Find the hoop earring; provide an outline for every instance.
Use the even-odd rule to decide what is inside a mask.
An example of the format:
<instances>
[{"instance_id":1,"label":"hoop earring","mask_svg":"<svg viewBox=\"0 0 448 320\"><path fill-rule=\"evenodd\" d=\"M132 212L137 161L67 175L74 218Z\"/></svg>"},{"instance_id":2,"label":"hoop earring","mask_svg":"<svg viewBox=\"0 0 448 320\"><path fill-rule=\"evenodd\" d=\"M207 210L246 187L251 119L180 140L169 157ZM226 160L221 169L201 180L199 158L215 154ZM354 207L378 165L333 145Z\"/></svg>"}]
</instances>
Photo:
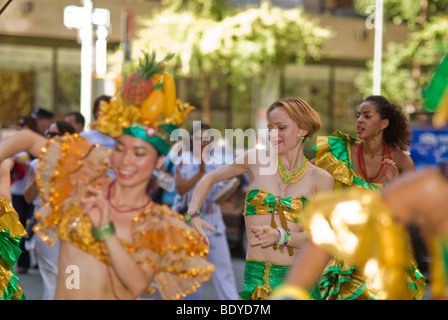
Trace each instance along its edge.
<instances>
[{"instance_id":1,"label":"hoop earring","mask_svg":"<svg viewBox=\"0 0 448 320\"><path fill-rule=\"evenodd\" d=\"M305 138L305 136L301 136L300 134L297 134L297 137L302 140L306 139Z\"/></svg>"}]
</instances>

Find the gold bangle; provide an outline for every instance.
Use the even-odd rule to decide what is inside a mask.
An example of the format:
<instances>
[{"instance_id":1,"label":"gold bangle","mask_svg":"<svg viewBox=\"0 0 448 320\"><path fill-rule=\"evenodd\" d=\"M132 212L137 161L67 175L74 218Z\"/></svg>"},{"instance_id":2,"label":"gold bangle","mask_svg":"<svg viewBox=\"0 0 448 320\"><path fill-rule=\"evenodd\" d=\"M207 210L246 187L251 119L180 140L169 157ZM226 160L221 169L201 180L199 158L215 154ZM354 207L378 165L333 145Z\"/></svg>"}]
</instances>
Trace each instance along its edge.
<instances>
[{"instance_id":1,"label":"gold bangle","mask_svg":"<svg viewBox=\"0 0 448 320\"><path fill-rule=\"evenodd\" d=\"M274 289L270 297L273 300L312 300L307 291L301 287L296 285L288 284L282 284Z\"/></svg>"}]
</instances>

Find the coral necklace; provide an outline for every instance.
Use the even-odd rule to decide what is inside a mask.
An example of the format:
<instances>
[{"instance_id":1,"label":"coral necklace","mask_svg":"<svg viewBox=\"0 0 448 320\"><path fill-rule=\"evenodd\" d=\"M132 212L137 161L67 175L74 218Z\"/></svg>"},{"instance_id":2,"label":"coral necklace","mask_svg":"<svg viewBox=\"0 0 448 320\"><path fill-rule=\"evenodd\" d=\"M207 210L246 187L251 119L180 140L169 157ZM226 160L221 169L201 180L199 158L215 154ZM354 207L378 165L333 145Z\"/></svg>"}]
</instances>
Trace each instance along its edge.
<instances>
[{"instance_id":1,"label":"coral necklace","mask_svg":"<svg viewBox=\"0 0 448 320\"><path fill-rule=\"evenodd\" d=\"M385 173L384 166L385 168L384 160L387 159L391 159L389 150L387 145L384 141L384 149L382 163L380 168L375 177L371 179L367 177L367 172L366 170L362 152L362 147L363 141L361 141L358 147L357 152L357 158L361 176L368 182L370 183L374 183L380 181L383 177Z\"/></svg>"},{"instance_id":2,"label":"coral necklace","mask_svg":"<svg viewBox=\"0 0 448 320\"><path fill-rule=\"evenodd\" d=\"M150 196L148 195L147 194L148 199L146 203L142 206L128 209L123 210L116 207L115 207L111 201L111 189L116 180L114 180L109 184L108 189L107 198L106 198L108 202L115 211L122 213L126 213L139 210L143 210L152 200Z\"/></svg>"}]
</instances>

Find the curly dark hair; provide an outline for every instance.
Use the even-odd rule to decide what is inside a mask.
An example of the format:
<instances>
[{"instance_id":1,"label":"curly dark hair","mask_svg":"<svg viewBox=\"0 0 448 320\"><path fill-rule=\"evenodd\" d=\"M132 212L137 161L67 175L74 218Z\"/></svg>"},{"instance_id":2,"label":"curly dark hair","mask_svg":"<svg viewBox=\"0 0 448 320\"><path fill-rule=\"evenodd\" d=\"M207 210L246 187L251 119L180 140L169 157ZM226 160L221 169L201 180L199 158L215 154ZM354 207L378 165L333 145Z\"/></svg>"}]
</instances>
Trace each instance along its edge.
<instances>
[{"instance_id":1,"label":"curly dark hair","mask_svg":"<svg viewBox=\"0 0 448 320\"><path fill-rule=\"evenodd\" d=\"M366 98L363 102L372 102L375 106L382 119L389 119L389 125L384 129L383 138L387 145L394 149L406 150L411 143L412 134L408 125L408 120L401 107L388 101L384 96L373 95Z\"/></svg>"}]
</instances>

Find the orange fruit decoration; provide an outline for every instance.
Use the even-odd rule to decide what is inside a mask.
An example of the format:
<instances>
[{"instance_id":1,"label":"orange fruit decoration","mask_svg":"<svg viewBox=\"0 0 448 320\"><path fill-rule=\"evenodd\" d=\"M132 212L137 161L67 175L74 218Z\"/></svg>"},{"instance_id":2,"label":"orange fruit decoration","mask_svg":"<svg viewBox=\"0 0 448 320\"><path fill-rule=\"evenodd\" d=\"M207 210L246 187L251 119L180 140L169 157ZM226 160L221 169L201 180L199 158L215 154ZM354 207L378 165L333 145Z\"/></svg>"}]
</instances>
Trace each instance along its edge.
<instances>
[{"instance_id":1,"label":"orange fruit decoration","mask_svg":"<svg viewBox=\"0 0 448 320\"><path fill-rule=\"evenodd\" d=\"M142 118L145 124L154 124L154 123L158 117L163 111L165 107L165 96L163 92L159 89L156 86L151 93L142 103L140 109Z\"/></svg>"}]
</instances>

